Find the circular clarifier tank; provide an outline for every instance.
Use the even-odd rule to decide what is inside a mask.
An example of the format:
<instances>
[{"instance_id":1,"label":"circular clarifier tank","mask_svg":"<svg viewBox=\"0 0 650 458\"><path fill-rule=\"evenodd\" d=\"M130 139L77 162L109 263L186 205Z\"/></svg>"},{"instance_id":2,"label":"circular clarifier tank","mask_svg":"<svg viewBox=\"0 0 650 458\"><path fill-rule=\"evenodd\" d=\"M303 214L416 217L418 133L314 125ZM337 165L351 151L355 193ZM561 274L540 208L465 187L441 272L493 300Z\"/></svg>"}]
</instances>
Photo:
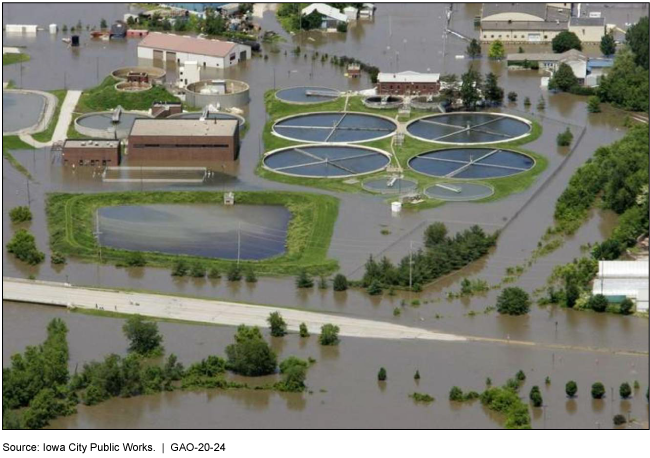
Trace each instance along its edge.
<instances>
[{"instance_id":1,"label":"circular clarifier tank","mask_svg":"<svg viewBox=\"0 0 650 458\"><path fill-rule=\"evenodd\" d=\"M395 122L389 118L376 115L361 113L321 112L296 115L280 119L273 126L273 132L276 136L290 140L314 143L358 143L390 137L395 133L397 126Z\"/></svg>"},{"instance_id":2,"label":"circular clarifier tank","mask_svg":"<svg viewBox=\"0 0 650 458\"><path fill-rule=\"evenodd\" d=\"M532 123L526 119L515 116L499 113L456 112L428 116L414 120L407 125L408 134L420 140L447 144L465 145L497 143L521 139L529 135L532 128Z\"/></svg>"},{"instance_id":3,"label":"circular clarifier tank","mask_svg":"<svg viewBox=\"0 0 650 458\"><path fill-rule=\"evenodd\" d=\"M367 174L382 170L390 163L390 158L387 153L374 148L346 145L299 145L280 149L267 153L263 161L264 167L277 173L288 175L313 178L343 178Z\"/></svg>"},{"instance_id":4,"label":"circular clarifier tank","mask_svg":"<svg viewBox=\"0 0 650 458\"><path fill-rule=\"evenodd\" d=\"M417 181L409 179L390 176L383 176L385 177L371 178L363 182L362 185L367 191L383 194L395 194L408 193L414 191L418 185Z\"/></svg>"},{"instance_id":5,"label":"circular clarifier tank","mask_svg":"<svg viewBox=\"0 0 650 458\"><path fill-rule=\"evenodd\" d=\"M489 197L494 193L494 189L488 185L468 182L455 182L451 183L441 182L427 188L424 192L428 197L446 201L471 201L483 199Z\"/></svg>"},{"instance_id":6,"label":"circular clarifier tank","mask_svg":"<svg viewBox=\"0 0 650 458\"><path fill-rule=\"evenodd\" d=\"M75 121L75 129L80 133L86 136L96 138L114 138L123 139L127 137L136 119L149 118L146 114L123 112L119 113L119 121L113 122L113 112L98 112L92 113L78 117Z\"/></svg>"},{"instance_id":7,"label":"circular clarifier tank","mask_svg":"<svg viewBox=\"0 0 650 458\"><path fill-rule=\"evenodd\" d=\"M284 102L296 104L313 104L326 102L335 100L340 96L340 92L338 90L324 87L310 86L301 86L282 89L276 92L276 98Z\"/></svg>"},{"instance_id":8,"label":"circular clarifier tank","mask_svg":"<svg viewBox=\"0 0 650 458\"><path fill-rule=\"evenodd\" d=\"M423 153L410 159L409 166L415 171L429 176L470 180L507 177L533 169L536 160L525 154L508 150L488 148L452 148Z\"/></svg>"}]
</instances>

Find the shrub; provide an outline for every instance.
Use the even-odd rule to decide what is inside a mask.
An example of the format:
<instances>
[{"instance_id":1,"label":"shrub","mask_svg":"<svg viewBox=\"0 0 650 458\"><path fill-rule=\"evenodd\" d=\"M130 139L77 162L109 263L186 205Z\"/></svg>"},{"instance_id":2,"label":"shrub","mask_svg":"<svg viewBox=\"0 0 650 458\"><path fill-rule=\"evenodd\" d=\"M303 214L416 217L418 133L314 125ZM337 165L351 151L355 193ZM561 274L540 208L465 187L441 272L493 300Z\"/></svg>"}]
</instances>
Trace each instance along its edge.
<instances>
[{"instance_id":1,"label":"shrub","mask_svg":"<svg viewBox=\"0 0 650 458\"><path fill-rule=\"evenodd\" d=\"M571 398L575 397L576 394L578 390L577 383L574 381L570 381L568 382L567 382L565 387L565 391L568 397Z\"/></svg>"},{"instance_id":2,"label":"shrub","mask_svg":"<svg viewBox=\"0 0 650 458\"><path fill-rule=\"evenodd\" d=\"M65 256L59 252L53 252L51 256L51 263L55 265L62 265L66 263L67 261Z\"/></svg>"},{"instance_id":3,"label":"shrub","mask_svg":"<svg viewBox=\"0 0 650 458\"><path fill-rule=\"evenodd\" d=\"M451 401L462 402L464 399L463 391L458 387L457 386L453 386L449 394L449 400Z\"/></svg>"},{"instance_id":4,"label":"shrub","mask_svg":"<svg viewBox=\"0 0 650 458\"><path fill-rule=\"evenodd\" d=\"M227 367L234 372L246 376L258 376L271 374L275 372L277 364L277 357L268 344L263 338L259 328L240 325L234 338L236 343L231 344L226 347Z\"/></svg>"},{"instance_id":5,"label":"shrub","mask_svg":"<svg viewBox=\"0 0 650 458\"><path fill-rule=\"evenodd\" d=\"M600 382L597 382L592 385L591 392L591 394L593 399L601 399L604 397L605 393L605 389L604 385Z\"/></svg>"},{"instance_id":6,"label":"shrub","mask_svg":"<svg viewBox=\"0 0 650 458\"><path fill-rule=\"evenodd\" d=\"M381 381L385 381L387 378L387 374L385 368L381 367L378 373L378 380Z\"/></svg>"},{"instance_id":7,"label":"shrub","mask_svg":"<svg viewBox=\"0 0 650 458\"><path fill-rule=\"evenodd\" d=\"M303 322L304 323L301 323L299 327L299 331L300 337L305 338L310 336L307 325Z\"/></svg>"},{"instance_id":8,"label":"shrub","mask_svg":"<svg viewBox=\"0 0 650 458\"><path fill-rule=\"evenodd\" d=\"M377 279L373 279L369 286L367 290L369 295L378 295L382 294L383 290L381 285Z\"/></svg>"},{"instance_id":9,"label":"shrub","mask_svg":"<svg viewBox=\"0 0 650 458\"><path fill-rule=\"evenodd\" d=\"M309 366L309 362L293 356L290 357L282 361L279 366L282 376L282 381L276 385L281 391L298 392L303 391L306 387L304 382L306 378L307 370Z\"/></svg>"},{"instance_id":10,"label":"shrub","mask_svg":"<svg viewBox=\"0 0 650 458\"><path fill-rule=\"evenodd\" d=\"M328 323L321 327L321 333L319 339L320 344L324 346L333 346L337 345L340 341L338 335L339 331L339 327Z\"/></svg>"},{"instance_id":11,"label":"shrub","mask_svg":"<svg viewBox=\"0 0 650 458\"><path fill-rule=\"evenodd\" d=\"M416 370L415 374L414 375L414 380L420 380L421 377L420 376L419 370Z\"/></svg>"},{"instance_id":12,"label":"shrub","mask_svg":"<svg viewBox=\"0 0 650 458\"><path fill-rule=\"evenodd\" d=\"M309 275L305 269L302 269L299 274L296 278L296 287L300 289L311 288L313 287L314 283L313 278Z\"/></svg>"},{"instance_id":13,"label":"shrub","mask_svg":"<svg viewBox=\"0 0 650 458\"><path fill-rule=\"evenodd\" d=\"M520 370L516 373L515 377L518 382L523 382L526 380L526 376L523 370Z\"/></svg>"},{"instance_id":14,"label":"shrub","mask_svg":"<svg viewBox=\"0 0 650 458\"><path fill-rule=\"evenodd\" d=\"M32 214L30 208L26 206L19 206L11 209L9 213L10 218L11 222L16 224L26 222L32 220Z\"/></svg>"},{"instance_id":15,"label":"shrub","mask_svg":"<svg viewBox=\"0 0 650 458\"><path fill-rule=\"evenodd\" d=\"M496 304L498 312L502 314L515 315L523 315L528 313L530 308L530 299L527 293L519 287L509 287L504 289L497 299L497 304Z\"/></svg>"},{"instance_id":16,"label":"shrub","mask_svg":"<svg viewBox=\"0 0 650 458\"><path fill-rule=\"evenodd\" d=\"M628 315L632 313L633 311L634 304L632 300L626 297L621 303L619 307L620 313L624 315Z\"/></svg>"},{"instance_id":17,"label":"shrub","mask_svg":"<svg viewBox=\"0 0 650 458\"><path fill-rule=\"evenodd\" d=\"M271 313L267 319L268 324L269 323L271 331L271 335L275 337L281 337L287 334L287 325L282 317L279 312L275 311Z\"/></svg>"},{"instance_id":18,"label":"shrub","mask_svg":"<svg viewBox=\"0 0 650 458\"><path fill-rule=\"evenodd\" d=\"M229 266L227 274L227 280L232 282L236 282L241 281L242 277L242 273L241 268L237 265L233 263Z\"/></svg>"},{"instance_id":19,"label":"shrub","mask_svg":"<svg viewBox=\"0 0 650 458\"><path fill-rule=\"evenodd\" d=\"M213 266L213 267L210 268L208 272L208 278L213 279L217 279L221 278L221 274L218 268Z\"/></svg>"},{"instance_id":20,"label":"shrub","mask_svg":"<svg viewBox=\"0 0 650 458\"><path fill-rule=\"evenodd\" d=\"M144 356L151 356L162 352L162 342L163 338L158 329L157 323L145 319L139 315L133 315L128 318L124 324L122 329L129 342L129 351Z\"/></svg>"},{"instance_id":21,"label":"shrub","mask_svg":"<svg viewBox=\"0 0 650 458\"><path fill-rule=\"evenodd\" d=\"M348 27L347 23L341 22L339 23L338 23L336 28L337 30L337 32L343 33L347 33Z\"/></svg>"},{"instance_id":22,"label":"shrub","mask_svg":"<svg viewBox=\"0 0 650 458\"><path fill-rule=\"evenodd\" d=\"M344 291L348 289L348 281L346 277L342 274L337 274L334 278L333 287L334 291Z\"/></svg>"},{"instance_id":23,"label":"shrub","mask_svg":"<svg viewBox=\"0 0 650 458\"><path fill-rule=\"evenodd\" d=\"M171 275L173 276L182 277L187 275L189 270L189 266L185 260L180 259L176 261L175 261L172 267L172 270Z\"/></svg>"},{"instance_id":24,"label":"shrub","mask_svg":"<svg viewBox=\"0 0 650 458\"><path fill-rule=\"evenodd\" d=\"M553 38L552 43L552 48L554 53L562 53L571 49L582 50L582 45L580 40L576 34L565 30L561 32Z\"/></svg>"},{"instance_id":25,"label":"shrub","mask_svg":"<svg viewBox=\"0 0 650 458\"><path fill-rule=\"evenodd\" d=\"M537 103L537 109L539 110L543 110L545 109L546 103L544 98L541 94L540 96Z\"/></svg>"},{"instance_id":26,"label":"shrub","mask_svg":"<svg viewBox=\"0 0 650 458\"><path fill-rule=\"evenodd\" d=\"M531 106L531 101L529 97L525 97L524 102L524 106L527 107Z\"/></svg>"},{"instance_id":27,"label":"shrub","mask_svg":"<svg viewBox=\"0 0 650 458\"><path fill-rule=\"evenodd\" d=\"M632 393L632 390L629 384L630 383L625 382L620 385L619 389L619 393L621 398L626 399L630 397Z\"/></svg>"},{"instance_id":28,"label":"shrub","mask_svg":"<svg viewBox=\"0 0 650 458\"><path fill-rule=\"evenodd\" d=\"M570 129L567 127L565 131L558 134L556 141L558 146L569 146L571 143L573 139L573 135Z\"/></svg>"},{"instance_id":29,"label":"shrub","mask_svg":"<svg viewBox=\"0 0 650 458\"><path fill-rule=\"evenodd\" d=\"M507 95L508 100L513 103L517 101L518 95L515 91L509 91Z\"/></svg>"},{"instance_id":30,"label":"shrub","mask_svg":"<svg viewBox=\"0 0 650 458\"><path fill-rule=\"evenodd\" d=\"M505 49L503 43L499 40L494 40L490 45L488 52L488 56L490 59L501 60L505 55Z\"/></svg>"},{"instance_id":31,"label":"shrub","mask_svg":"<svg viewBox=\"0 0 650 458\"><path fill-rule=\"evenodd\" d=\"M193 262L190 269L190 275L195 278L204 278L206 274L206 269L204 265L200 262Z\"/></svg>"},{"instance_id":32,"label":"shrub","mask_svg":"<svg viewBox=\"0 0 650 458\"><path fill-rule=\"evenodd\" d=\"M16 232L11 240L6 244L7 251L12 254L18 259L31 265L36 265L40 263L44 260L45 256L42 252L37 249L34 236L24 229L21 229Z\"/></svg>"},{"instance_id":33,"label":"shrub","mask_svg":"<svg viewBox=\"0 0 650 458\"><path fill-rule=\"evenodd\" d=\"M251 283L256 283L258 280L255 272L252 266L248 266L246 269L245 280L246 282Z\"/></svg>"},{"instance_id":34,"label":"shrub","mask_svg":"<svg viewBox=\"0 0 650 458\"><path fill-rule=\"evenodd\" d=\"M322 290L326 290L328 287L327 279L323 276L321 275L319 279L319 281L318 288Z\"/></svg>"},{"instance_id":35,"label":"shrub","mask_svg":"<svg viewBox=\"0 0 650 458\"><path fill-rule=\"evenodd\" d=\"M426 393L421 393L415 392L409 395L409 397L413 399L415 402L430 403L435 401L434 397Z\"/></svg>"},{"instance_id":36,"label":"shrub","mask_svg":"<svg viewBox=\"0 0 650 458\"><path fill-rule=\"evenodd\" d=\"M538 386L533 386L530 392L530 399L534 407L541 407L543 403L543 399L540 390Z\"/></svg>"},{"instance_id":37,"label":"shrub","mask_svg":"<svg viewBox=\"0 0 650 458\"><path fill-rule=\"evenodd\" d=\"M596 294L589 299L588 306L593 310L599 313L605 312L608 306L608 302L605 296L601 294Z\"/></svg>"},{"instance_id":38,"label":"shrub","mask_svg":"<svg viewBox=\"0 0 650 458\"><path fill-rule=\"evenodd\" d=\"M628 422L627 421L624 415L618 414L613 417L613 421L614 425L619 426L624 424Z\"/></svg>"}]
</instances>

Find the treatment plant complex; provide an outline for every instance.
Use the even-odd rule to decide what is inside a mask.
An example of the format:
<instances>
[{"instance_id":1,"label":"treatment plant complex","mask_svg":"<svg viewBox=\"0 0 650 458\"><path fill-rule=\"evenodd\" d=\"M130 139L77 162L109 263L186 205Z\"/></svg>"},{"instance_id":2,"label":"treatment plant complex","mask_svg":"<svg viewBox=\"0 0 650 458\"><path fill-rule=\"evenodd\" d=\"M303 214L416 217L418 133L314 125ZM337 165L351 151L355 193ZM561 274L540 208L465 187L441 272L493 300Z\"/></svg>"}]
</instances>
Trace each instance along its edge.
<instances>
[{"instance_id":1,"label":"treatment plant complex","mask_svg":"<svg viewBox=\"0 0 650 458\"><path fill-rule=\"evenodd\" d=\"M394 429L648 429L648 5L559 3L235 3L60 3L34 4L3 3L3 427L10 429Z\"/></svg>"}]
</instances>

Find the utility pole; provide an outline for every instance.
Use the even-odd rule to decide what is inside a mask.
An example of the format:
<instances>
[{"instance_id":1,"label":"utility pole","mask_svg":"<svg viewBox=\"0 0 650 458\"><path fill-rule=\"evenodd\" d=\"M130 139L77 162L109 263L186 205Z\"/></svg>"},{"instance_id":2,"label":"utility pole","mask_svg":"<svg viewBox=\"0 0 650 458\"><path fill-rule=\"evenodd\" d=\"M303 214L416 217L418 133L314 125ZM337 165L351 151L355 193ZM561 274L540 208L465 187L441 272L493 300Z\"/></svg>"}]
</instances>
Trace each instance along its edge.
<instances>
[{"instance_id":1,"label":"utility pole","mask_svg":"<svg viewBox=\"0 0 650 458\"><path fill-rule=\"evenodd\" d=\"M241 221L238 225L238 237L237 256L237 265L238 267L240 263L241 243Z\"/></svg>"},{"instance_id":2,"label":"utility pole","mask_svg":"<svg viewBox=\"0 0 650 458\"><path fill-rule=\"evenodd\" d=\"M102 261L102 248L100 240L100 236L101 232L99 226L99 222L98 209L96 209L95 216L96 224L96 228L94 234L96 237L97 242L99 251L99 258L100 264Z\"/></svg>"},{"instance_id":3,"label":"utility pole","mask_svg":"<svg viewBox=\"0 0 650 458\"><path fill-rule=\"evenodd\" d=\"M412 273L413 261L412 257L413 249L413 241L410 241L409 258L409 302L411 302L412 294Z\"/></svg>"},{"instance_id":4,"label":"utility pole","mask_svg":"<svg viewBox=\"0 0 650 458\"><path fill-rule=\"evenodd\" d=\"M274 65L273 70L273 88L275 91L276 87L276 68Z\"/></svg>"},{"instance_id":5,"label":"utility pole","mask_svg":"<svg viewBox=\"0 0 650 458\"><path fill-rule=\"evenodd\" d=\"M29 178L26 177L27 195L27 200L28 206L31 210L31 204L30 189Z\"/></svg>"},{"instance_id":6,"label":"utility pole","mask_svg":"<svg viewBox=\"0 0 650 458\"><path fill-rule=\"evenodd\" d=\"M97 84L99 84L99 57L97 57L96 60L96 76Z\"/></svg>"}]
</instances>

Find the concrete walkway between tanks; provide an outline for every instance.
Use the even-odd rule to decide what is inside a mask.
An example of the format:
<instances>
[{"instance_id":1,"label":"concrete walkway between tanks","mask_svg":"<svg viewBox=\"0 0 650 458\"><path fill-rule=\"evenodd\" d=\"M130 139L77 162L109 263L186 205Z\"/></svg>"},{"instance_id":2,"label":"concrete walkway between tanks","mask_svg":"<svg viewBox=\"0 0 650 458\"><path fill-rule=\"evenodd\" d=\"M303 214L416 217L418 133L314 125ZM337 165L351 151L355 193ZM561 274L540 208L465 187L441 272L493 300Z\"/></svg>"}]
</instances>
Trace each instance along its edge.
<instances>
[{"instance_id":1,"label":"concrete walkway between tanks","mask_svg":"<svg viewBox=\"0 0 650 458\"><path fill-rule=\"evenodd\" d=\"M54 131L52 138L49 142L40 142L32 138L31 135L25 134L19 135L20 139L26 143L36 148L42 148L50 146L55 143L64 141L67 137L68 128L72 120L72 115L82 93L82 91L74 90L68 90L62 103L57 124ZM54 97L56 103L56 97L49 93L50 96Z\"/></svg>"},{"instance_id":2,"label":"concrete walkway between tanks","mask_svg":"<svg viewBox=\"0 0 650 458\"><path fill-rule=\"evenodd\" d=\"M3 278L3 300L61 306L76 309L100 310L125 314L138 314L150 317L236 326L243 324L268 328L267 318L271 312L277 311L281 313L290 331L298 331L301 323L306 323L310 333L319 334L322 325L330 323L340 327L340 336L386 339L409 339L451 341L467 341L463 337L389 323L299 310L181 297L102 289L75 287L60 283Z\"/></svg>"}]
</instances>

